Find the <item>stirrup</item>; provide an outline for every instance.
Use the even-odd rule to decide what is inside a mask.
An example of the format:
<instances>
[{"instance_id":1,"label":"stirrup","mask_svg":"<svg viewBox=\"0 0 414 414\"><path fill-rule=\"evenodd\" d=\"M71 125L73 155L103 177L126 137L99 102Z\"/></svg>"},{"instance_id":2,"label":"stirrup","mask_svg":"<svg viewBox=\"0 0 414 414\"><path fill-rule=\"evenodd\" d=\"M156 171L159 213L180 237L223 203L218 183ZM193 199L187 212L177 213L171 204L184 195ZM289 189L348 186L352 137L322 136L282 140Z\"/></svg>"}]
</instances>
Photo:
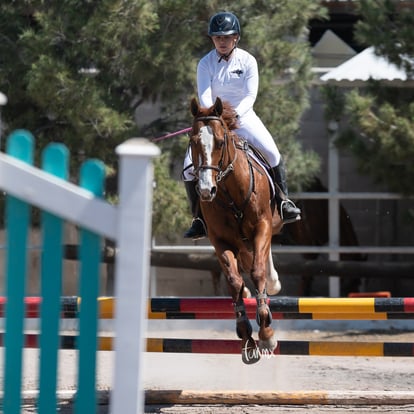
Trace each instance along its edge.
<instances>
[{"instance_id":1,"label":"stirrup","mask_svg":"<svg viewBox=\"0 0 414 414\"><path fill-rule=\"evenodd\" d=\"M293 201L286 199L287 200L282 200L280 206L280 215L282 220L284 224L287 224L295 222L301 219L300 212L301 212L299 208L293 203ZM298 211L294 217L284 217L284 213L283 208L286 204Z\"/></svg>"},{"instance_id":2,"label":"stirrup","mask_svg":"<svg viewBox=\"0 0 414 414\"><path fill-rule=\"evenodd\" d=\"M204 238L207 236L207 232L206 227L204 221L199 217L197 217L193 219L191 226L184 234L184 238L190 238L194 240L199 240Z\"/></svg>"}]
</instances>

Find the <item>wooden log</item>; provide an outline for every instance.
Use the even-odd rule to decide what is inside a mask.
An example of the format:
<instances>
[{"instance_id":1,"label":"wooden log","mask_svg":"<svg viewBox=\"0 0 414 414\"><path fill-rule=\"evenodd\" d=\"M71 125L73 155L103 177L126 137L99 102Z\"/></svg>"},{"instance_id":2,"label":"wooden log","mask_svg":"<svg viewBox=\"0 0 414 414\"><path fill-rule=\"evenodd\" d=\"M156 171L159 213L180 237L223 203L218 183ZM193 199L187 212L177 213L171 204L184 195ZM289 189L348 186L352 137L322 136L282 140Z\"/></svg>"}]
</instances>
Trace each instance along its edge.
<instances>
[{"instance_id":1,"label":"wooden log","mask_svg":"<svg viewBox=\"0 0 414 414\"><path fill-rule=\"evenodd\" d=\"M386 278L392 277L405 278L414 278L414 262L371 262L349 261L325 261L319 260L315 261L309 260L308 261L282 262L274 255L273 258L278 272L284 275L290 275L311 276L315 277L320 276L328 277L333 275L342 277ZM151 253L151 266L192 269L196 270L215 271L221 270L214 254L206 253L191 254L187 253L178 253L154 252Z\"/></svg>"},{"instance_id":2,"label":"wooden log","mask_svg":"<svg viewBox=\"0 0 414 414\"><path fill-rule=\"evenodd\" d=\"M387 405L402 405L414 403L414 391L302 391L292 391L288 392L280 391L217 391L177 390L145 390L145 398L147 404L231 404L284 405L373 405L377 406L382 404Z\"/></svg>"},{"instance_id":3,"label":"wooden log","mask_svg":"<svg viewBox=\"0 0 414 414\"><path fill-rule=\"evenodd\" d=\"M278 272L284 275L296 275L314 277L328 277L333 275L345 278L353 278L357 277L362 278L414 278L414 262L371 262L349 261L310 260L306 261L280 261L280 254L272 256ZM214 253L195 253L167 252L151 251L151 265L157 267L163 267L198 270L213 272L220 272L220 267L218 262ZM102 250L102 263L113 264L116 258L116 248L110 245L105 245ZM65 247L65 259L70 260L78 260L78 254L77 245L66 244Z\"/></svg>"}]
</instances>

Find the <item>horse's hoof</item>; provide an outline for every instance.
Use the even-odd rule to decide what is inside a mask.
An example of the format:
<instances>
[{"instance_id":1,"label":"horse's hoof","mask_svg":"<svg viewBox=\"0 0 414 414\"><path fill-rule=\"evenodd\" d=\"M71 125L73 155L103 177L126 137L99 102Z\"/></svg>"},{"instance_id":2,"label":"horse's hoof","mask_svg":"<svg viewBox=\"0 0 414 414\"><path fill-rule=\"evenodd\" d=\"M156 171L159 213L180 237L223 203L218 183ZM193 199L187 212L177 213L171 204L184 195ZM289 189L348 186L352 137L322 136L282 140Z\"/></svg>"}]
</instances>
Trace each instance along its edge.
<instances>
[{"instance_id":1,"label":"horse's hoof","mask_svg":"<svg viewBox=\"0 0 414 414\"><path fill-rule=\"evenodd\" d=\"M263 354L272 355L278 344L278 342L276 338L276 334L273 334L269 339L265 340L263 340L259 339L258 344L259 351L263 356Z\"/></svg>"},{"instance_id":2,"label":"horse's hoof","mask_svg":"<svg viewBox=\"0 0 414 414\"><path fill-rule=\"evenodd\" d=\"M281 284L279 280L275 281L274 283L270 283L269 280L268 280L266 284L266 292L270 295L275 295L279 293L281 289Z\"/></svg>"},{"instance_id":3,"label":"horse's hoof","mask_svg":"<svg viewBox=\"0 0 414 414\"><path fill-rule=\"evenodd\" d=\"M257 346L255 341L251 338L242 346L242 352L241 350L242 357L242 361L246 364L253 364L259 361L261 356L259 348Z\"/></svg>"}]
</instances>

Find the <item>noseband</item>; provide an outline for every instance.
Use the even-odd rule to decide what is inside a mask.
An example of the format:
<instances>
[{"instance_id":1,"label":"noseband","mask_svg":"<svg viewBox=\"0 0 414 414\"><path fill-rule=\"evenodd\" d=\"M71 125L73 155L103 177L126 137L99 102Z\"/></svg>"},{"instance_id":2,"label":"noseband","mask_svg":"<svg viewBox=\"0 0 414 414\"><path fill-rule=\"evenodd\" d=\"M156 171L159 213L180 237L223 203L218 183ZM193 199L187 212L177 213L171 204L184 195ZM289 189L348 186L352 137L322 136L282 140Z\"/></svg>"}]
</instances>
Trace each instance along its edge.
<instances>
[{"instance_id":1,"label":"noseband","mask_svg":"<svg viewBox=\"0 0 414 414\"><path fill-rule=\"evenodd\" d=\"M200 171L202 170L211 169L217 171L216 182L220 182L227 174L234 170L234 163L237 158L237 152L235 150L235 155L233 159L223 171L223 160L226 148L228 144L228 135L222 119L217 116L211 115L209 116L203 116L197 117L193 120L203 122L207 125L209 121L219 121L224 131L224 144L221 155L220 160L217 166L205 164L200 166L196 167L194 171L197 177L198 177ZM235 142L232 140L233 145L236 150Z\"/></svg>"}]
</instances>

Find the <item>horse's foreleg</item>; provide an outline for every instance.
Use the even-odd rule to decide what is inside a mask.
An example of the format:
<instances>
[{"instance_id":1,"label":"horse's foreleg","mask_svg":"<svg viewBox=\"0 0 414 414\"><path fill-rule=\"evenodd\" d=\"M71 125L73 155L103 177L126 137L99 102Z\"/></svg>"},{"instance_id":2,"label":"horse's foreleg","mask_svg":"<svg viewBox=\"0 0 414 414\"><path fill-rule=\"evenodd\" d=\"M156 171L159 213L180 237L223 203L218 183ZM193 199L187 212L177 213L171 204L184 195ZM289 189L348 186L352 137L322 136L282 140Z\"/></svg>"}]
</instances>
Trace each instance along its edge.
<instances>
[{"instance_id":1,"label":"horse's foreleg","mask_svg":"<svg viewBox=\"0 0 414 414\"><path fill-rule=\"evenodd\" d=\"M234 303L234 307L236 319L236 331L238 336L242 341L242 347L241 351L242 355L242 361L247 364L252 364L258 362L260 358L260 353L256 343L252 336L252 327L250 322L247 316L245 307L242 295L240 295L239 299Z\"/></svg>"},{"instance_id":2,"label":"horse's foreleg","mask_svg":"<svg viewBox=\"0 0 414 414\"><path fill-rule=\"evenodd\" d=\"M261 358L255 341L252 337L252 327L247 315L243 299L244 285L243 279L239 272L236 258L232 251L224 251L221 255L217 255L221 264L229 286L233 301L236 321L236 331L238 336L241 340L242 349L241 350L243 363L251 364L256 362Z\"/></svg>"},{"instance_id":3,"label":"horse's foreleg","mask_svg":"<svg viewBox=\"0 0 414 414\"><path fill-rule=\"evenodd\" d=\"M272 354L277 345L277 340L273 328L271 327L272 319L272 315L269 307L267 302L267 298L266 289L260 293L258 291L256 297L257 304L257 308L256 319L259 326L259 348L261 353L265 352L269 354Z\"/></svg>"}]
</instances>

